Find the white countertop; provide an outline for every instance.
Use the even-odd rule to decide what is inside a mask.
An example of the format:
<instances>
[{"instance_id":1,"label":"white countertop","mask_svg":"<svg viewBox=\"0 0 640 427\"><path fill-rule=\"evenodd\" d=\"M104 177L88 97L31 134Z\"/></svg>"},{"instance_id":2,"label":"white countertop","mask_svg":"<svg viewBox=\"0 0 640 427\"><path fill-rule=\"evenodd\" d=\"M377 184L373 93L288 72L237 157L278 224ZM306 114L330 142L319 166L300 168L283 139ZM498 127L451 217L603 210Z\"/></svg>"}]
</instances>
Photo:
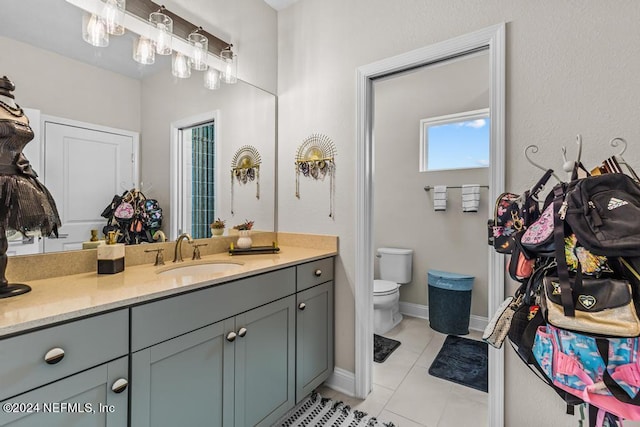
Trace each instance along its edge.
<instances>
[{"instance_id":1,"label":"white countertop","mask_svg":"<svg viewBox=\"0 0 640 427\"><path fill-rule=\"evenodd\" d=\"M99 275L95 272L30 281L31 292L14 297L0 300L0 337L110 310L127 307L147 301L250 276L331 256L337 255L336 250L306 248L290 246L280 246L280 252L276 254L237 255L231 256L226 253L203 256L201 261L186 261L179 266L213 261L235 263L241 263L241 267L224 272L181 276L161 275L156 273L176 266L170 262L160 267L149 265L140 265L126 268L122 273Z\"/></svg>"}]
</instances>

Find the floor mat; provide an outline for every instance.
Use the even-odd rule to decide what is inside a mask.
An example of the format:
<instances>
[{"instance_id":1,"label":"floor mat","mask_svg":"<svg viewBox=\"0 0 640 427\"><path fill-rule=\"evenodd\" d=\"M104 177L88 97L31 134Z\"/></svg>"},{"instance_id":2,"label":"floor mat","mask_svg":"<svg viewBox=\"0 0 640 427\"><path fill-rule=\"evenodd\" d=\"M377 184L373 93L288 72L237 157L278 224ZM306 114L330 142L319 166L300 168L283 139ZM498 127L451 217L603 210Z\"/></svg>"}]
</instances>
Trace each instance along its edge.
<instances>
[{"instance_id":1,"label":"floor mat","mask_svg":"<svg viewBox=\"0 0 640 427\"><path fill-rule=\"evenodd\" d=\"M374 362L380 363L384 362L395 349L400 346L401 343L399 341L384 337L374 334Z\"/></svg>"},{"instance_id":2,"label":"floor mat","mask_svg":"<svg viewBox=\"0 0 640 427\"><path fill-rule=\"evenodd\" d=\"M386 423L378 420L374 417L368 416L365 412L354 410L349 406L339 401L334 401L327 398L323 398L317 393L313 391L312 395L305 399L273 426L288 427L301 426L312 427L326 426L329 427L396 427L390 422Z\"/></svg>"},{"instance_id":3,"label":"floor mat","mask_svg":"<svg viewBox=\"0 0 640 427\"><path fill-rule=\"evenodd\" d=\"M447 380L482 391L488 392L488 348L485 342L472 340L467 338L452 335L448 335L440 351L434 360L429 370L430 375Z\"/></svg>"}]
</instances>

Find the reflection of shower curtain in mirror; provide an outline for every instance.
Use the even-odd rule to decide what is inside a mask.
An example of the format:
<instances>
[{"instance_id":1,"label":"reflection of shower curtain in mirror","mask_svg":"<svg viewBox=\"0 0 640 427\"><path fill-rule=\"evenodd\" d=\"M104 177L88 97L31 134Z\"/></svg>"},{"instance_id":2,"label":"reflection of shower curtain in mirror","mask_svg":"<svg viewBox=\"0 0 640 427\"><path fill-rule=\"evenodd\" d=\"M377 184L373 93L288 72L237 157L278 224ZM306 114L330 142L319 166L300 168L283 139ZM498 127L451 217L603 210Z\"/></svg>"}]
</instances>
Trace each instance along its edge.
<instances>
[{"instance_id":1,"label":"reflection of shower curtain in mirror","mask_svg":"<svg viewBox=\"0 0 640 427\"><path fill-rule=\"evenodd\" d=\"M215 206L215 156L214 123L212 122L191 128L191 160L192 164L191 173L191 234L193 238L205 238L210 237L210 229L209 224L216 218L214 210Z\"/></svg>"}]
</instances>

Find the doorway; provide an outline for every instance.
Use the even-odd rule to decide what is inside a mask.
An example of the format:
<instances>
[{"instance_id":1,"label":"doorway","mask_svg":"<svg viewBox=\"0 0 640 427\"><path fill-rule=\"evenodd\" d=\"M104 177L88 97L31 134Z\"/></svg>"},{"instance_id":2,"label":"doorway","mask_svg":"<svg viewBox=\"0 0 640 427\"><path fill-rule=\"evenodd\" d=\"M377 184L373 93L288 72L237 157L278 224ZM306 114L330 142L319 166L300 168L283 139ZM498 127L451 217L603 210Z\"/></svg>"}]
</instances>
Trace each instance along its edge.
<instances>
[{"instance_id":1,"label":"doorway","mask_svg":"<svg viewBox=\"0 0 640 427\"><path fill-rule=\"evenodd\" d=\"M490 85L489 106L491 117L491 137L488 199L493 200L504 190L504 93L505 87L504 64L505 24L501 24L358 68L357 85L357 178L357 213L358 221L356 233L356 277L355 298L356 302L355 351L355 390L357 398L365 398L372 388L373 320L373 215L373 130L374 80L488 48L490 67ZM489 357L489 425L499 427L503 425L503 375L504 353L490 348ZM488 281L491 285L488 290L487 313L493 313L504 299L504 259L487 249Z\"/></svg>"}]
</instances>

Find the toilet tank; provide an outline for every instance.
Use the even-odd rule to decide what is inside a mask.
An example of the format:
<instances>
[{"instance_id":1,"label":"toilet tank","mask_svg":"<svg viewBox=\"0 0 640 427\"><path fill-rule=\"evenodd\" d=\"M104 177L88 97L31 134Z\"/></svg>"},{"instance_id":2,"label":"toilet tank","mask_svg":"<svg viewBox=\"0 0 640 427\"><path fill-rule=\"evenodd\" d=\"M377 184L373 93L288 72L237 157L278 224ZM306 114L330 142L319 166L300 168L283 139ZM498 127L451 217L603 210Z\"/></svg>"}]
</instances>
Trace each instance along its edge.
<instances>
[{"instance_id":1,"label":"toilet tank","mask_svg":"<svg viewBox=\"0 0 640 427\"><path fill-rule=\"evenodd\" d=\"M405 284L411 282L412 278L412 261L413 249L394 248L378 248L377 253L380 260L380 278L383 280L389 280L401 284Z\"/></svg>"}]
</instances>

